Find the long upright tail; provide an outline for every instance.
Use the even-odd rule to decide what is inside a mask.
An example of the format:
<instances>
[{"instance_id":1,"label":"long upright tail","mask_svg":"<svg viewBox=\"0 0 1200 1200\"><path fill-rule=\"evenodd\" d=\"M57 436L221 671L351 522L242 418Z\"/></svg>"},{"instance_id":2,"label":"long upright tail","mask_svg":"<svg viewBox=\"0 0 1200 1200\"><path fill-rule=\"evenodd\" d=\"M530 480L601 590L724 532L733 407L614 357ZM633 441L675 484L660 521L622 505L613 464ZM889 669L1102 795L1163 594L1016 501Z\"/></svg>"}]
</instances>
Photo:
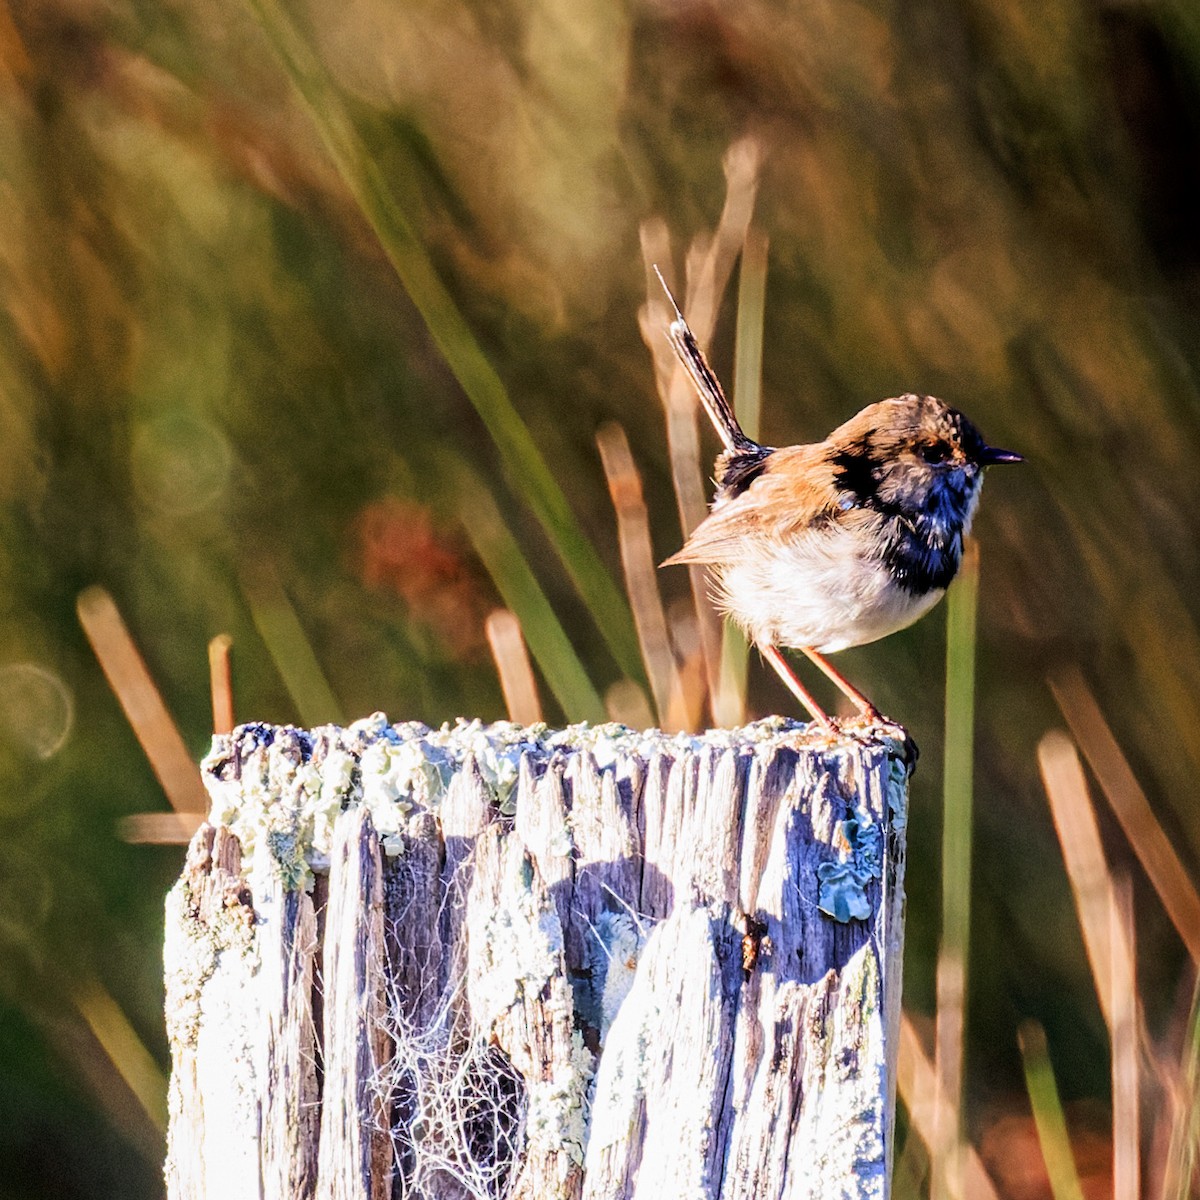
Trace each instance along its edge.
<instances>
[{"instance_id":1,"label":"long upright tail","mask_svg":"<svg viewBox=\"0 0 1200 1200\"><path fill-rule=\"evenodd\" d=\"M668 337L678 357L692 379L704 408L718 435L729 452L735 455L759 448L757 444L744 433L715 375L708 364L661 273L655 265L654 270L675 311L676 318L668 328Z\"/></svg>"}]
</instances>

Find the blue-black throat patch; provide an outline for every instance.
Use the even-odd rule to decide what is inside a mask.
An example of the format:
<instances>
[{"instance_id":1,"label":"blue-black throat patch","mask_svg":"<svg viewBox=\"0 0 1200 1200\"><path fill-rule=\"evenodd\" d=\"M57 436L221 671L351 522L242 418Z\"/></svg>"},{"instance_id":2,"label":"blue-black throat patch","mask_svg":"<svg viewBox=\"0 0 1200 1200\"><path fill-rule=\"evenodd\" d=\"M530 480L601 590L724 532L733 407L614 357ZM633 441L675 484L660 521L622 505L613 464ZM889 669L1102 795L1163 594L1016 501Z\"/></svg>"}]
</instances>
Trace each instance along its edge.
<instances>
[{"instance_id":1,"label":"blue-black throat patch","mask_svg":"<svg viewBox=\"0 0 1200 1200\"><path fill-rule=\"evenodd\" d=\"M963 542L961 528L947 534L944 529L937 529L929 518L922 516L911 522L899 516L888 519L889 528L882 557L897 584L913 595L923 595L934 589L946 589L957 573L961 560Z\"/></svg>"},{"instance_id":2,"label":"blue-black throat patch","mask_svg":"<svg viewBox=\"0 0 1200 1200\"><path fill-rule=\"evenodd\" d=\"M898 585L913 595L921 596L933 589L946 589L955 576L962 560L963 528L973 488L964 479L948 474L931 475L916 468L911 488L891 487L897 497L887 500L880 495L877 461L865 445L856 444L838 452L832 459L836 487L853 496L853 507L873 512L880 517L880 556Z\"/></svg>"}]
</instances>

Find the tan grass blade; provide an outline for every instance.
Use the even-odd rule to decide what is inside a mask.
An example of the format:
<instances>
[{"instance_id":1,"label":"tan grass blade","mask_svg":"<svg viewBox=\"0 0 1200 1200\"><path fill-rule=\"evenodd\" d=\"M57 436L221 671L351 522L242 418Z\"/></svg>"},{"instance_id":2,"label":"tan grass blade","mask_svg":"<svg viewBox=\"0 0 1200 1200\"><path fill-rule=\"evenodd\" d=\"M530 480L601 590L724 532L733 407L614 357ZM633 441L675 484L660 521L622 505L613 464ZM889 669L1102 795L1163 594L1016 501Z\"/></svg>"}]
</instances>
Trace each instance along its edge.
<instances>
[{"instance_id":1,"label":"tan grass blade","mask_svg":"<svg viewBox=\"0 0 1200 1200\"><path fill-rule=\"evenodd\" d=\"M665 720L669 729L692 730L699 729L703 721L705 700L707 695L703 651L698 623L693 608L685 602L681 601L673 605L669 613L668 621L678 672L680 687L672 693L671 708Z\"/></svg>"},{"instance_id":2,"label":"tan grass blade","mask_svg":"<svg viewBox=\"0 0 1200 1200\"><path fill-rule=\"evenodd\" d=\"M509 720L524 725L536 724L544 720L532 665L517 616L507 609L497 609L490 613L485 622L486 635L499 676Z\"/></svg>"},{"instance_id":3,"label":"tan grass blade","mask_svg":"<svg viewBox=\"0 0 1200 1200\"><path fill-rule=\"evenodd\" d=\"M223 734L231 732L235 724L232 688L230 653L233 640L226 634L219 634L209 642L208 651L213 717L213 734Z\"/></svg>"},{"instance_id":4,"label":"tan grass blade","mask_svg":"<svg viewBox=\"0 0 1200 1200\"><path fill-rule=\"evenodd\" d=\"M739 274L734 366L733 400L735 412L744 432L753 440L761 441L762 371L766 287L768 263L769 239L761 230L750 228L746 234Z\"/></svg>"},{"instance_id":5,"label":"tan grass blade","mask_svg":"<svg viewBox=\"0 0 1200 1200\"><path fill-rule=\"evenodd\" d=\"M597 432L597 442L616 516L619 544L626 585L644 663L650 683L659 722L665 722L670 711L672 693L680 687L661 598L642 483L623 428L615 423L608 423Z\"/></svg>"},{"instance_id":6,"label":"tan grass blade","mask_svg":"<svg viewBox=\"0 0 1200 1200\"><path fill-rule=\"evenodd\" d=\"M665 336L674 314L653 270L657 265L678 296L679 292L672 282L670 237L664 222L657 220L643 223L641 237L646 270L648 302L639 315L642 334L655 362L656 379L666 414L669 452L682 532L685 539L706 515L707 504L697 412L699 402L685 371L676 361ZM695 239L688 253L682 308L701 349L706 351L712 337L721 298L727 286L738 254L745 243L756 197L762 150L757 139L747 136L732 145L723 160L727 183L725 204L713 237ZM687 568L699 624L705 681L711 695L720 686L720 621L707 596L705 569L692 565Z\"/></svg>"},{"instance_id":7,"label":"tan grass blade","mask_svg":"<svg viewBox=\"0 0 1200 1200\"><path fill-rule=\"evenodd\" d=\"M124 841L135 844L188 844L205 817L200 813L149 812L129 815L119 820L117 828L118 834Z\"/></svg>"},{"instance_id":8,"label":"tan grass blade","mask_svg":"<svg viewBox=\"0 0 1200 1200\"><path fill-rule=\"evenodd\" d=\"M1113 1003L1112 1055L1113 1200L1138 1200L1140 1192L1139 1149L1140 1145L1139 1008L1136 972L1136 947L1132 889L1128 875L1122 873L1114 878L1113 891L1114 902L1110 914L1111 995Z\"/></svg>"},{"instance_id":9,"label":"tan grass blade","mask_svg":"<svg viewBox=\"0 0 1200 1200\"><path fill-rule=\"evenodd\" d=\"M747 136L731 144L722 162L727 182L725 202L714 236L706 242L696 238L687 259L687 286L683 310L688 323L702 348L707 348L714 331L721 298L727 288L734 265L746 242L757 194L759 172L762 160L762 146L756 138Z\"/></svg>"},{"instance_id":10,"label":"tan grass blade","mask_svg":"<svg viewBox=\"0 0 1200 1200\"><path fill-rule=\"evenodd\" d=\"M1194 963L1200 967L1200 897L1162 828L1080 671L1071 667L1052 676L1049 685L1075 739L1096 776L1101 789Z\"/></svg>"},{"instance_id":11,"label":"tan grass blade","mask_svg":"<svg viewBox=\"0 0 1200 1200\"><path fill-rule=\"evenodd\" d=\"M64 1009L51 1015L43 1004L37 1008L26 1006L26 1015L40 1027L47 1045L52 1046L62 1062L86 1087L115 1130L148 1162L158 1166L162 1164L164 1126L127 1084L121 1071L77 1007ZM151 1109L158 1107L152 1093L147 1096Z\"/></svg>"},{"instance_id":12,"label":"tan grass blade","mask_svg":"<svg viewBox=\"0 0 1200 1200\"><path fill-rule=\"evenodd\" d=\"M892 1174L892 1200L923 1200L928 1194L928 1180L931 1162L929 1154L921 1138L914 1128L906 1138L902 1151L896 1159Z\"/></svg>"},{"instance_id":13,"label":"tan grass blade","mask_svg":"<svg viewBox=\"0 0 1200 1200\"><path fill-rule=\"evenodd\" d=\"M1113 971L1110 928L1113 906L1112 885L1082 766L1074 745L1065 733L1055 730L1047 733L1038 745L1038 761L1076 904L1088 957L1103 1016L1111 1034L1114 1009L1112 994Z\"/></svg>"},{"instance_id":14,"label":"tan grass blade","mask_svg":"<svg viewBox=\"0 0 1200 1200\"><path fill-rule=\"evenodd\" d=\"M654 715L651 710L644 691L636 682L628 679L621 679L610 686L604 696L605 706L609 719L633 729L648 729L654 725Z\"/></svg>"},{"instance_id":15,"label":"tan grass blade","mask_svg":"<svg viewBox=\"0 0 1200 1200\"><path fill-rule=\"evenodd\" d=\"M77 611L81 624L106 677L173 808L179 812L204 814L209 806L199 772L110 594L96 585L84 590L77 599Z\"/></svg>"},{"instance_id":16,"label":"tan grass blade","mask_svg":"<svg viewBox=\"0 0 1200 1200\"><path fill-rule=\"evenodd\" d=\"M925 1052L919 1034L905 1014L901 1019L897 1072L898 1090L907 1110L912 1127L928 1148L933 1146L936 1127L954 1122L952 1113L938 1114L937 1109L941 1103L937 1087L934 1066ZM974 1147L966 1143L962 1174L964 1200L999 1200L999 1195Z\"/></svg>"},{"instance_id":17,"label":"tan grass blade","mask_svg":"<svg viewBox=\"0 0 1200 1200\"><path fill-rule=\"evenodd\" d=\"M1160 1165L1161 1187L1158 1193L1164 1200L1185 1200L1200 1193L1200 1106L1195 1099L1200 1093L1200 982L1193 987L1190 1010L1185 1026L1180 1068L1172 1077L1163 1081L1167 1104L1159 1121L1170 1129L1164 1140L1166 1144Z\"/></svg>"},{"instance_id":18,"label":"tan grass blade","mask_svg":"<svg viewBox=\"0 0 1200 1200\"><path fill-rule=\"evenodd\" d=\"M654 358L656 380L665 415L669 459L683 540L693 531L708 512L697 411L698 400L687 377L677 362L664 334L674 315L652 268L659 262L668 271L671 251L666 226L660 222L646 222L642 228L642 247L647 269L648 303L639 314L642 335ZM706 677L712 687L718 682L717 669L707 669L708 651L719 652L719 623L708 596L707 574L703 566L691 563L687 568L693 603L700 625Z\"/></svg>"}]
</instances>

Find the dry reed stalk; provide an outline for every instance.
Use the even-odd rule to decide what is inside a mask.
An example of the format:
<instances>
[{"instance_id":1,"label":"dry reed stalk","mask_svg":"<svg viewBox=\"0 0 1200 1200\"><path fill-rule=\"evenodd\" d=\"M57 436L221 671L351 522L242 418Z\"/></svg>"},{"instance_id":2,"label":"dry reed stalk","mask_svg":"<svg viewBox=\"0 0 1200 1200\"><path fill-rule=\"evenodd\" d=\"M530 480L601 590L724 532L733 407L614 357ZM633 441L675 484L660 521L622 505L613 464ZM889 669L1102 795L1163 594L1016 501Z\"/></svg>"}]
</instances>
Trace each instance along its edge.
<instances>
[{"instance_id":1,"label":"dry reed stalk","mask_svg":"<svg viewBox=\"0 0 1200 1200\"><path fill-rule=\"evenodd\" d=\"M769 247L769 237L760 230L752 227L747 232L743 248L738 283L737 320L735 335L733 399L735 412L745 433L754 440L761 440L762 369L766 287Z\"/></svg>"},{"instance_id":2,"label":"dry reed stalk","mask_svg":"<svg viewBox=\"0 0 1200 1200\"><path fill-rule=\"evenodd\" d=\"M642 656L653 695L658 720L664 729L672 708L672 696L680 687L660 592L642 483L623 428L615 423L608 423L597 432L597 442L616 516L618 538L626 585Z\"/></svg>"},{"instance_id":3,"label":"dry reed stalk","mask_svg":"<svg viewBox=\"0 0 1200 1200\"><path fill-rule=\"evenodd\" d=\"M736 728L748 721L747 696L747 685L749 646L740 628L734 622L726 621L722 633L719 685L712 704L714 726Z\"/></svg>"},{"instance_id":4,"label":"dry reed stalk","mask_svg":"<svg viewBox=\"0 0 1200 1200\"><path fill-rule=\"evenodd\" d=\"M1160 1080L1166 1099L1155 1138L1161 1146L1165 1143L1160 1159L1154 1164L1158 1169L1160 1187L1154 1192L1165 1200L1182 1200L1200 1193L1200 1181L1196 1171L1200 1163L1200 1104L1195 1103L1200 1091L1200 982L1193 987L1190 1010L1184 1023L1180 1067Z\"/></svg>"},{"instance_id":5,"label":"dry reed stalk","mask_svg":"<svg viewBox=\"0 0 1200 1200\"><path fill-rule=\"evenodd\" d=\"M928 1148L932 1149L938 1128L954 1121L954 1114L937 1112L944 1103L937 1088L934 1066L925 1052L918 1034L906 1014L901 1020L897 1072L898 1090L907 1110L912 1127ZM964 1142L962 1182L964 1200L999 1200L999 1195L974 1147Z\"/></svg>"},{"instance_id":6,"label":"dry reed stalk","mask_svg":"<svg viewBox=\"0 0 1200 1200\"><path fill-rule=\"evenodd\" d=\"M643 223L641 237L647 280L647 303L638 315L642 334L654 360L656 381L666 416L669 452L682 532L685 540L708 512L697 415L698 401L691 383L663 336L675 315L653 271L658 266L675 293L680 294L672 280L670 235L664 222L656 220ZM721 297L726 289L737 256L745 243L756 195L762 152L758 140L748 136L730 146L723 163L727 181L726 200L713 237L695 239L688 253L682 308L701 348L706 350L711 340ZM708 598L704 567L693 564L688 569L703 651L704 676L711 696L720 688L721 623Z\"/></svg>"},{"instance_id":7,"label":"dry reed stalk","mask_svg":"<svg viewBox=\"0 0 1200 1200\"><path fill-rule=\"evenodd\" d=\"M149 812L129 815L118 821L118 834L124 841L134 844L172 844L187 845L204 820L204 813Z\"/></svg>"},{"instance_id":8,"label":"dry reed stalk","mask_svg":"<svg viewBox=\"0 0 1200 1200\"><path fill-rule=\"evenodd\" d=\"M182 813L206 813L208 801L199 772L110 594L96 585L82 591L77 600L77 611L81 624L106 677L173 808Z\"/></svg>"},{"instance_id":9,"label":"dry reed stalk","mask_svg":"<svg viewBox=\"0 0 1200 1200\"><path fill-rule=\"evenodd\" d=\"M660 222L644 222L642 229L642 247L647 270L648 301L639 314L642 335L654 358L656 382L663 403L672 480L684 540L706 515L707 505L697 413L698 401L684 372L679 368L664 335L674 315L652 269L655 264L670 264L671 251L666 225ZM709 648L715 654L719 645L719 624L707 593L707 572L701 564L689 564L687 570L694 609L699 626L704 655L705 677L710 687L720 681L708 667Z\"/></svg>"},{"instance_id":10,"label":"dry reed stalk","mask_svg":"<svg viewBox=\"0 0 1200 1200\"><path fill-rule=\"evenodd\" d=\"M964 1194L964 1142L962 1134L962 1090L963 1042L965 1019L966 968L963 953L946 947L943 940L936 967L936 1020L934 1078L938 1101L933 1110L934 1121L930 1149L934 1167L931 1177L930 1200L962 1200Z\"/></svg>"},{"instance_id":11,"label":"dry reed stalk","mask_svg":"<svg viewBox=\"0 0 1200 1200\"><path fill-rule=\"evenodd\" d=\"M213 734L222 734L231 732L234 726L234 715L230 655L232 640L228 634L219 634L209 642L208 651L213 717Z\"/></svg>"},{"instance_id":12,"label":"dry reed stalk","mask_svg":"<svg viewBox=\"0 0 1200 1200\"><path fill-rule=\"evenodd\" d=\"M498 673L509 719L519 724L529 725L541 722L543 717L536 681L518 618L510 610L502 608L489 613L485 623L486 636Z\"/></svg>"},{"instance_id":13,"label":"dry reed stalk","mask_svg":"<svg viewBox=\"0 0 1200 1200\"><path fill-rule=\"evenodd\" d=\"M634 680L620 679L614 683L606 690L604 698L605 708L610 720L634 729L645 729L653 726L655 719L644 691Z\"/></svg>"},{"instance_id":14,"label":"dry reed stalk","mask_svg":"<svg viewBox=\"0 0 1200 1200\"><path fill-rule=\"evenodd\" d=\"M677 669L679 687L672 692L671 704L666 720L668 728L695 731L702 727L707 689L701 634L694 610L685 600L674 603L668 623Z\"/></svg>"},{"instance_id":15,"label":"dry reed stalk","mask_svg":"<svg viewBox=\"0 0 1200 1200\"><path fill-rule=\"evenodd\" d=\"M1114 878L1112 907L1110 914L1111 991L1113 1007L1112 1040L1113 1200L1138 1200L1140 1128L1138 1031L1139 1021L1132 888L1129 876L1123 873Z\"/></svg>"},{"instance_id":16,"label":"dry reed stalk","mask_svg":"<svg viewBox=\"0 0 1200 1200\"><path fill-rule=\"evenodd\" d=\"M725 203L712 239L694 239L687 258L687 285L684 308L685 315L702 348L707 346L714 331L721 297L726 290L736 260L746 243L757 193L759 172L762 160L762 147L756 138L747 136L732 144L727 151L722 163L727 182Z\"/></svg>"},{"instance_id":17,"label":"dry reed stalk","mask_svg":"<svg viewBox=\"0 0 1200 1200\"><path fill-rule=\"evenodd\" d=\"M1075 901L1087 953L1103 1016L1111 1035L1114 1019L1111 914L1113 910L1112 883L1103 851L1099 831L1079 756L1069 737L1060 731L1049 731L1038 745L1038 760Z\"/></svg>"},{"instance_id":18,"label":"dry reed stalk","mask_svg":"<svg viewBox=\"0 0 1200 1200\"><path fill-rule=\"evenodd\" d=\"M1200 897L1157 819L1085 680L1076 668L1067 668L1051 677L1050 687L1074 737L1095 774L1102 791L1195 964L1200 967Z\"/></svg>"}]
</instances>

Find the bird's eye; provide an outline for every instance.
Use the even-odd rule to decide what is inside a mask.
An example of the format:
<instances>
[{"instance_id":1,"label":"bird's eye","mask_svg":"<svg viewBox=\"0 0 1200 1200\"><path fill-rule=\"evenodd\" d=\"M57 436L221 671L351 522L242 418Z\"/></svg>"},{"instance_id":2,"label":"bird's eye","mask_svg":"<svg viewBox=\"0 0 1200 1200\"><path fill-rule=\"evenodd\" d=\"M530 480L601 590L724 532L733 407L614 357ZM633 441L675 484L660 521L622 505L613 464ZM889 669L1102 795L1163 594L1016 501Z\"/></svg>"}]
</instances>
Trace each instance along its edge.
<instances>
[{"instance_id":1,"label":"bird's eye","mask_svg":"<svg viewBox=\"0 0 1200 1200\"><path fill-rule=\"evenodd\" d=\"M949 445L942 440L922 445L919 451L921 457L926 463L935 464L946 461L950 456L952 451Z\"/></svg>"}]
</instances>

